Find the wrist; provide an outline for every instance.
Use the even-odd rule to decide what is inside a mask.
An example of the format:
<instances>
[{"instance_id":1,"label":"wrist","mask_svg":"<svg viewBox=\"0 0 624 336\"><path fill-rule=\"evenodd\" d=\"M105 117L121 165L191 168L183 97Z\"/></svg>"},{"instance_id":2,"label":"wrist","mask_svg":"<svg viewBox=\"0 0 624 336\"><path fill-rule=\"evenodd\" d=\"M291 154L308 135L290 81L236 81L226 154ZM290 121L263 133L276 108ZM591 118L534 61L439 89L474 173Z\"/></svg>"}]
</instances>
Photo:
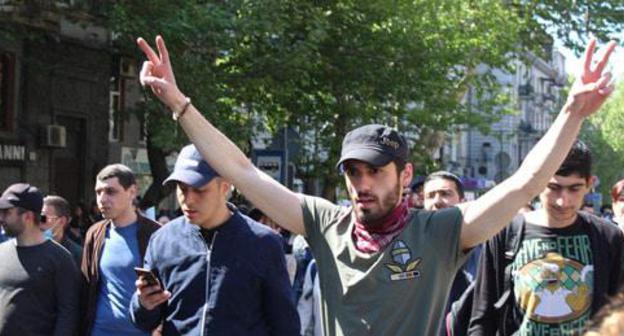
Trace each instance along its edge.
<instances>
[{"instance_id":1,"label":"wrist","mask_svg":"<svg viewBox=\"0 0 624 336\"><path fill-rule=\"evenodd\" d=\"M174 121L176 121L186 113L189 108L191 104L191 99L188 97L184 97L184 98L181 103L182 104L177 104L178 107L173 108L172 111L172 117Z\"/></svg>"},{"instance_id":2,"label":"wrist","mask_svg":"<svg viewBox=\"0 0 624 336\"><path fill-rule=\"evenodd\" d=\"M177 93L173 99L172 99L171 103L167 104L167 106L172 112L175 111L180 111L186 103L186 101L187 97L182 93L181 92L177 92Z\"/></svg>"}]
</instances>

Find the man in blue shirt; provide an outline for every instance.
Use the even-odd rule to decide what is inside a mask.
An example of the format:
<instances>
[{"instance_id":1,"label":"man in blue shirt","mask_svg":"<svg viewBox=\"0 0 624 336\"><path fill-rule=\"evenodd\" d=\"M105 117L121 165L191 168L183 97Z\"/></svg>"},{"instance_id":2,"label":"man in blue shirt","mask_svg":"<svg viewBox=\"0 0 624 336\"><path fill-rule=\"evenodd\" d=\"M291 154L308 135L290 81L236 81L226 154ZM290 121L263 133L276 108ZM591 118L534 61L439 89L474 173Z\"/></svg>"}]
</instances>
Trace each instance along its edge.
<instances>
[{"instance_id":1,"label":"man in blue shirt","mask_svg":"<svg viewBox=\"0 0 624 336\"><path fill-rule=\"evenodd\" d=\"M100 171L96 178L95 190L97 203L104 219L91 227L86 234L81 268L86 285L82 298L82 334L95 336L106 335L149 335L149 332L138 329L130 321L128 310L129 303L135 289L134 284L136 278L134 267L140 266L151 234L159 228L159 224L144 217L135 210L134 201L137 194L137 187L134 175L128 167L120 164L114 164L106 167Z\"/></svg>"},{"instance_id":2,"label":"man in blue shirt","mask_svg":"<svg viewBox=\"0 0 624 336\"><path fill-rule=\"evenodd\" d=\"M281 238L269 228L243 215L232 205L226 202L232 185L217 175L201 156L193 145L184 148L179 155L173 172L165 182L177 184L177 198L184 215L170 222L152 236L146 254L144 267L153 271L160 279L160 284L148 285L142 275L137 282L138 294L133 297L131 309L133 321L143 329L150 330L163 322L163 335L299 335L299 321L294 302L294 295L287 274Z\"/></svg>"}]
</instances>

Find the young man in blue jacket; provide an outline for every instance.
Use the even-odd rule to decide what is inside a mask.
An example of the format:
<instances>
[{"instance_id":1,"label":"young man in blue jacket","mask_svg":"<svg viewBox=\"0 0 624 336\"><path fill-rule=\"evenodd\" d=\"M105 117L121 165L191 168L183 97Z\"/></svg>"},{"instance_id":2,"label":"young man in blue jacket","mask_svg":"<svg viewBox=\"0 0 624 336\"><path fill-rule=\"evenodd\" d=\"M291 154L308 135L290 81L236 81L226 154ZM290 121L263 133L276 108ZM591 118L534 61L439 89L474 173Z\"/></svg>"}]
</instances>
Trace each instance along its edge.
<instances>
[{"instance_id":1,"label":"young man in blue jacket","mask_svg":"<svg viewBox=\"0 0 624 336\"><path fill-rule=\"evenodd\" d=\"M137 281L137 291L131 303L132 320L138 326L148 331L163 323L163 335L299 335L299 321L287 272L280 238L268 228L239 213L237 209L226 201L232 185L220 177L201 156L192 144L183 148L179 155L173 172L164 183L177 183L177 198L184 215L170 222L151 238L145 258L144 267L153 271L161 283L149 286L142 275Z\"/></svg>"}]
</instances>

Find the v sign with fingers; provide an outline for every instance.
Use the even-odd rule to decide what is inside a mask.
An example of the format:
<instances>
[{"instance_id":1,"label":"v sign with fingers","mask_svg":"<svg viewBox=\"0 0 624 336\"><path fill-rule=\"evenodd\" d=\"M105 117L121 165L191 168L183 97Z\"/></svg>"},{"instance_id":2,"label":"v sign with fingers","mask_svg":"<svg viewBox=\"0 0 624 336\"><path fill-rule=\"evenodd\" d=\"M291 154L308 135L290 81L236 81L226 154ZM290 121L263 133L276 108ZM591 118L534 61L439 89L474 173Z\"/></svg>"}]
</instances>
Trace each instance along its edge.
<instances>
[{"instance_id":1,"label":"v sign with fingers","mask_svg":"<svg viewBox=\"0 0 624 336\"><path fill-rule=\"evenodd\" d=\"M591 39L586 49L584 57L584 67L582 73L577 78L572 87L568 97L568 100L564 109L573 115L580 117L587 117L596 112L602 105L614 89L614 85L611 83L612 75L608 72L603 73L610 57L616 46L616 42L612 41L605 47L601 57L592 70L593 57L596 44L595 39Z\"/></svg>"},{"instance_id":2,"label":"v sign with fingers","mask_svg":"<svg viewBox=\"0 0 624 336\"><path fill-rule=\"evenodd\" d=\"M244 196L282 227L294 233L301 234L305 233L299 195L288 189L255 167L243 152L235 144L216 128L191 104L189 99L177 87L168 52L162 37L157 35L156 40L157 54L144 39L138 38L137 43L148 59L143 64L140 74L140 81L143 86L149 86L158 99L162 102L173 112L173 116L210 166L222 177L238 188Z\"/></svg>"},{"instance_id":3,"label":"v sign with fingers","mask_svg":"<svg viewBox=\"0 0 624 336\"><path fill-rule=\"evenodd\" d=\"M178 110L179 107L184 105L186 101L186 97L181 93L177 86L166 46L163 39L160 35L156 37L156 44L158 51L158 55L143 38L138 38L137 43L148 59L143 64L140 74L140 83L144 86L149 86L154 94L166 105L172 110Z\"/></svg>"}]
</instances>

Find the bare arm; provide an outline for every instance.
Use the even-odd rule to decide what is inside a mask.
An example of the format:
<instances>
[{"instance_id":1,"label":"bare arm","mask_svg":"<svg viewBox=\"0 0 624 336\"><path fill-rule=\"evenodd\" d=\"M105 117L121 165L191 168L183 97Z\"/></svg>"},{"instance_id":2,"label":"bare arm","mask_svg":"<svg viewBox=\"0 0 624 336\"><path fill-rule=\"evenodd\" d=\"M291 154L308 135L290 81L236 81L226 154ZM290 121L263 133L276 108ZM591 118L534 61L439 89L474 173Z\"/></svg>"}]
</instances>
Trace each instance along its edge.
<instances>
[{"instance_id":1,"label":"bare arm","mask_svg":"<svg viewBox=\"0 0 624 336\"><path fill-rule=\"evenodd\" d=\"M181 126L207 162L224 178L229 181L241 191L243 195L259 208L278 224L288 230L298 234L305 234L303 222L303 216L300 204L300 197L255 167L238 147L201 115L201 113L191 104L179 120ZM141 38L136 41L149 60L144 62L140 76L141 83L150 87L156 96L173 111L180 111L186 102L186 97L177 87L166 47L163 38L159 36L156 39L158 54Z\"/></svg>"},{"instance_id":2,"label":"bare arm","mask_svg":"<svg viewBox=\"0 0 624 336\"><path fill-rule=\"evenodd\" d=\"M612 76L608 73L602 73L615 46L615 42L608 43L604 54L593 70L591 69L593 52L595 47L595 41L591 39L586 50L584 69L582 74L575 82L565 105L548 131L529 153L516 173L475 201L464 204L460 206L464 219L464 224L460 240L461 247L464 249L472 247L490 238L508 224L520 207L527 203L544 189L567 155L578 134L584 119L598 110L613 90L613 85L609 84Z\"/></svg>"}]
</instances>

